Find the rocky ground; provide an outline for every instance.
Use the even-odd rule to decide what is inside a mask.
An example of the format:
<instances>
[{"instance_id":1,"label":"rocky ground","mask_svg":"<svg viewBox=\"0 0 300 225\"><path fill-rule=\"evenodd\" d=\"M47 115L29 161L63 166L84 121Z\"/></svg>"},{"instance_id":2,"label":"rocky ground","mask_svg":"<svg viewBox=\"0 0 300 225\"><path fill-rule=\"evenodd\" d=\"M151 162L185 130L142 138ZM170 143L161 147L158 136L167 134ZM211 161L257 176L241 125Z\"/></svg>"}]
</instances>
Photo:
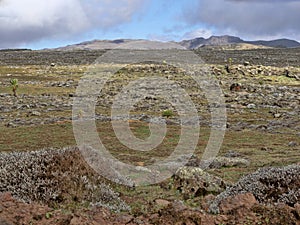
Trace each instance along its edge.
<instances>
[{"instance_id":1,"label":"rocky ground","mask_svg":"<svg viewBox=\"0 0 300 225\"><path fill-rule=\"evenodd\" d=\"M227 115L226 134L219 154L205 171L201 169L201 156L207 143L211 126L210 115L211 110L204 93L191 78L180 69L166 64L147 63L127 66L116 73L106 84L97 100L95 116L100 137L112 154L119 159L137 166L148 165L170 154L178 142L181 122L176 109L164 99L157 97L154 89L146 85L140 85L145 94L130 115L131 130L140 138L147 138L149 134L148 123L157 116L163 117L165 109L171 111L171 115L163 118L167 121L168 131L166 139L155 151L144 154L137 154L118 143L110 124L111 119L124 120L128 118L111 118L110 109L115 96L130 82L146 76L160 76L177 83L187 91L199 113L202 132L194 154L186 166L179 169L172 178L156 185L141 187L127 187L113 183L96 174L86 163L76 147L65 147L76 145L72 129L72 107L79 81L89 66L104 51L73 51L69 52L47 51L0 51L0 193L0 224L300 224L299 178L300 142L300 74L299 49L264 49L237 51L210 49L201 49L197 52L205 61L205 67L209 68L209 74L217 80L224 94ZM18 78L17 98L13 96L10 84L11 78Z\"/></svg>"},{"instance_id":2,"label":"rocky ground","mask_svg":"<svg viewBox=\"0 0 300 225\"><path fill-rule=\"evenodd\" d=\"M300 69L296 67L279 68L273 67L236 65L232 65L229 73L221 66L217 65L209 66L213 76L220 80L221 87L224 93L225 97L227 111L231 114L239 114L254 113L263 110L268 110L271 118L268 120L263 119L259 125L248 124L245 120L228 125L229 129L244 129L248 128L257 129L267 129L271 131L274 127L289 127L299 133L299 125L298 117L299 113L300 89L298 84L300 83ZM9 89L9 80L13 77L19 77L19 83L20 87L28 89L33 87L32 91L38 88L40 93L20 93L19 98L15 98L11 93L1 93L1 114L0 121L4 123L9 127L14 127L24 125L33 125L55 123L59 121L71 120L71 116L52 116L61 112L68 112L72 110L72 100L75 95L75 90L78 85L78 79L73 79L64 75L65 80L57 81L48 81L54 79L48 75L32 78L39 80L32 81L22 75L2 74L2 89ZM98 99L97 106L102 109L102 114L98 113L96 118L101 121L110 121L110 115L103 112L111 106L113 99L122 88L124 84L128 83L134 79L139 78L140 74L146 72L156 73L181 83L183 87L187 90L194 101L198 110L204 113L209 111L206 107L205 94L197 89L197 84L193 81L177 75L177 69L151 64L143 66L132 66L109 83L104 92ZM160 112L171 107L165 102L145 94L143 102L135 107L136 112L132 119L139 119L144 120L142 115L146 112ZM59 71L48 69L49 73L56 73ZM174 123L179 123L178 118L172 118ZM145 87L145 92L148 91L149 87ZM25 76L29 75L25 71ZM61 73L67 73L65 70ZM204 124L208 121L202 121Z\"/></svg>"}]
</instances>

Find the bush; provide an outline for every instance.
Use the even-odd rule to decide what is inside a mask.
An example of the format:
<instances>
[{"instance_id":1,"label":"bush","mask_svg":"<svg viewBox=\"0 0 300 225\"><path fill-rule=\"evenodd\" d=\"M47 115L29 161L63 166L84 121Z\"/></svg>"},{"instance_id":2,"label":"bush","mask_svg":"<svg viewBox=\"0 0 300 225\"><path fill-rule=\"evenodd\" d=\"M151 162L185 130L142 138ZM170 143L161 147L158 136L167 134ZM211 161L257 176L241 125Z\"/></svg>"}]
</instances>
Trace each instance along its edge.
<instances>
[{"instance_id":1,"label":"bush","mask_svg":"<svg viewBox=\"0 0 300 225\"><path fill-rule=\"evenodd\" d=\"M299 187L300 183L300 165L292 165L284 167L280 168L274 167L270 167L262 168L253 173L243 177L234 185L223 192L217 196L210 206L210 212L215 213L219 213L219 205L223 200L236 195L251 192L259 203L284 203L290 206L300 203L300 191Z\"/></svg>"},{"instance_id":2,"label":"bush","mask_svg":"<svg viewBox=\"0 0 300 225\"><path fill-rule=\"evenodd\" d=\"M85 161L78 148L74 147L59 149L45 149L37 151L25 152L0 153L0 192L9 192L17 199L27 202L37 202L42 204L46 204L51 207L55 207L59 205L68 205L78 203L84 205L88 204L102 206L114 211L127 211L131 208L119 197L119 193L115 192L111 187L110 183L95 172Z\"/></svg>"},{"instance_id":3,"label":"bush","mask_svg":"<svg viewBox=\"0 0 300 225\"><path fill-rule=\"evenodd\" d=\"M162 112L162 116L165 117L167 117L168 118L173 116L174 114L172 110L165 110Z\"/></svg>"}]
</instances>

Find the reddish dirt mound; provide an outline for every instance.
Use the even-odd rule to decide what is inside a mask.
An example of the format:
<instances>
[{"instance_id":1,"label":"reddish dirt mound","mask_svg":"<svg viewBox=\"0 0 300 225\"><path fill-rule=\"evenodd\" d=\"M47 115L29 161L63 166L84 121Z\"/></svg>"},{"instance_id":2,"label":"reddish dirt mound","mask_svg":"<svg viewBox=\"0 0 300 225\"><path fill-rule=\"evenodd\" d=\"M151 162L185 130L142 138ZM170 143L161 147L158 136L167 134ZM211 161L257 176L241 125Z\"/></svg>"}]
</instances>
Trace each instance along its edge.
<instances>
[{"instance_id":1,"label":"reddish dirt mound","mask_svg":"<svg viewBox=\"0 0 300 225\"><path fill-rule=\"evenodd\" d=\"M99 207L95 207L89 210L85 209L77 210L72 212L68 212L60 210L53 210L47 206L34 203L29 204L17 201L8 193L2 193L0 196L0 224L3 225L27 225L36 224L43 225L47 225L51 224L56 225L91 225L108 224L112 224L115 222L110 221L112 217L107 209ZM120 224L124 223L119 217Z\"/></svg>"},{"instance_id":2,"label":"reddish dirt mound","mask_svg":"<svg viewBox=\"0 0 300 225\"><path fill-rule=\"evenodd\" d=\"M167 205L157 213L148 215L143 215L136 218L128 214L113 214L107 209L101 207L83 208L70 211L59 210L55 210L47 206L34 203L28 204L16 200L8 193L2 193L0 196L0 224L3 225L54 225L112 225L127 224L131 225L140 224L160 224L171 225L176 224L180 225L187 224L195 225L240 224L272 224L277 225L279 224L296 225L300 224L300 205L297 205L293 208L283 204L275 206L265 206L258 204L252 194L248 194L238 195L221 203L222 214L218 215L207 214L204 210L193 210L185 206L180 202L174 202Z\"/></svg>"}]
</instances>

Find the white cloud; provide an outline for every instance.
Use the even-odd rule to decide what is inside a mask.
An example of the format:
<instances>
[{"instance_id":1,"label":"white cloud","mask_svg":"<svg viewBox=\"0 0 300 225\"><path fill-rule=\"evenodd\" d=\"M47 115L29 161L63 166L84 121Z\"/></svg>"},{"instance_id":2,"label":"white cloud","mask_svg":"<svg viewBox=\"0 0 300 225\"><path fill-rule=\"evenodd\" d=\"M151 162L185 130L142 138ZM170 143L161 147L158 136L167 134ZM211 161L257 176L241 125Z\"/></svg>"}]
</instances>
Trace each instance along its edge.
<instances>
[{"instance_id":1,"label":"white cloud","mask_svg":"<svg viewBox=\"0 0 300 225\"><path fill-rule=\"evenodd\" d=\"M184 8L183 18L189 25L204 25L215 30L220 33L223 33L223 31L230 30L237 35L251 38L255 37L255 38L271 36L292 37L300 37L300 0L261 0L263 1L255 0L197 0L197 4L191 5L185 9Z\"/></svg>"},{"instance_id":2,"label":"white cloud","mask_svg":"<svg viewBox=\"0 0 300 225\"><path fill-rule=\"evenodd\" d=\"M203 29L198 29L188 32L185 33L182 38L183 40L187 40L197 38L199 37L208 38L212 36L212 32L211 30Z\"/></svg>"},{"instance_id":3,"label":"white cloud","mask_svg":"<svg viewBox=\"0 0 300 225\"><path fill-rule=\"evenodd\" d=\"M117 25L121 23L130 22L132 17L134 13L138 11L141 7L144 4L145 0L120 0L116 1L112 0L79 0L81 3L84 12L86 13L90 23L94 27L98 27L108 29L113 26Z\"/></svg>"},{"instance_id":4,"label":"white cloud","mask_svg":"<svg viewBox=\"0 0 300 225\"><path fill-rule=\"evenodd\" d=\"M138 11L146 0L121 0L117 1L109 0L52 0L48 1L42 0L0 0L0 48L13 47L47 38L61 38L68 37L79 34L83 32L95 29L105 30L117 27L119 25L130 21L134 13Z\"/></svg>"}]
</instances>

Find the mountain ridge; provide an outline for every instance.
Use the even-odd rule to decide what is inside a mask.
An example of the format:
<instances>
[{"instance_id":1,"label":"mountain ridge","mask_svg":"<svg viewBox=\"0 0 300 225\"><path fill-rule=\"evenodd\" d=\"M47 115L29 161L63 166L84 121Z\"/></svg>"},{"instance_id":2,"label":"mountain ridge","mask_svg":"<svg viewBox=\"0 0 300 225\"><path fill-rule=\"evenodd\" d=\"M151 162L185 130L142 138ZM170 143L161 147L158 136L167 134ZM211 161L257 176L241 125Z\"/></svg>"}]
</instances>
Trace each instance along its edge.
<instances>
[{"instance_id":1,"label":"mountain ridge","mask_svg":"<svg viewBox=\"0 0 300 225\"><path fill-rule=\"evenodd\" d=\"M300 43L294 40L289 39L285 38L272 40L268 41L264 40L246 41L236 36L225 35L221 36L212 36L208 38L198 37L193 39L187 40L183 40L179 42L172 41L166 42L155 41L140 39L126 39L104 40L98 40L86 41L79 43L62 47L56 48L53 50L84 50L107 49L112 49L116 48L125 49L139 49L143 50L148 49L183 49L183 48L192 50L207 46L218 46L239 45L244 44L251 45L255 48L259 47L264 48L291 48L300 47Z\"/></svg>"},{"instance_id":2,"label":"mountain ridge","mask_svg":"<svg viewBox=\"0 0 300 225\"><path fill-rule=\"evenodd\" d=\"M207 46L219 46L233 44L250 44L258 46L270 47L277 48L287 48L300 47L300 43L294 40L288 39L285 38L272 40L268 41L264 40L250 41L246 41L238 37L228 35L225 35L221 36L212 36L206 39L204 38L197 38L189 40L184 40L178 43L181 45L189 49L196 49L200 47Z\"/></svg>"}]
</instances>

